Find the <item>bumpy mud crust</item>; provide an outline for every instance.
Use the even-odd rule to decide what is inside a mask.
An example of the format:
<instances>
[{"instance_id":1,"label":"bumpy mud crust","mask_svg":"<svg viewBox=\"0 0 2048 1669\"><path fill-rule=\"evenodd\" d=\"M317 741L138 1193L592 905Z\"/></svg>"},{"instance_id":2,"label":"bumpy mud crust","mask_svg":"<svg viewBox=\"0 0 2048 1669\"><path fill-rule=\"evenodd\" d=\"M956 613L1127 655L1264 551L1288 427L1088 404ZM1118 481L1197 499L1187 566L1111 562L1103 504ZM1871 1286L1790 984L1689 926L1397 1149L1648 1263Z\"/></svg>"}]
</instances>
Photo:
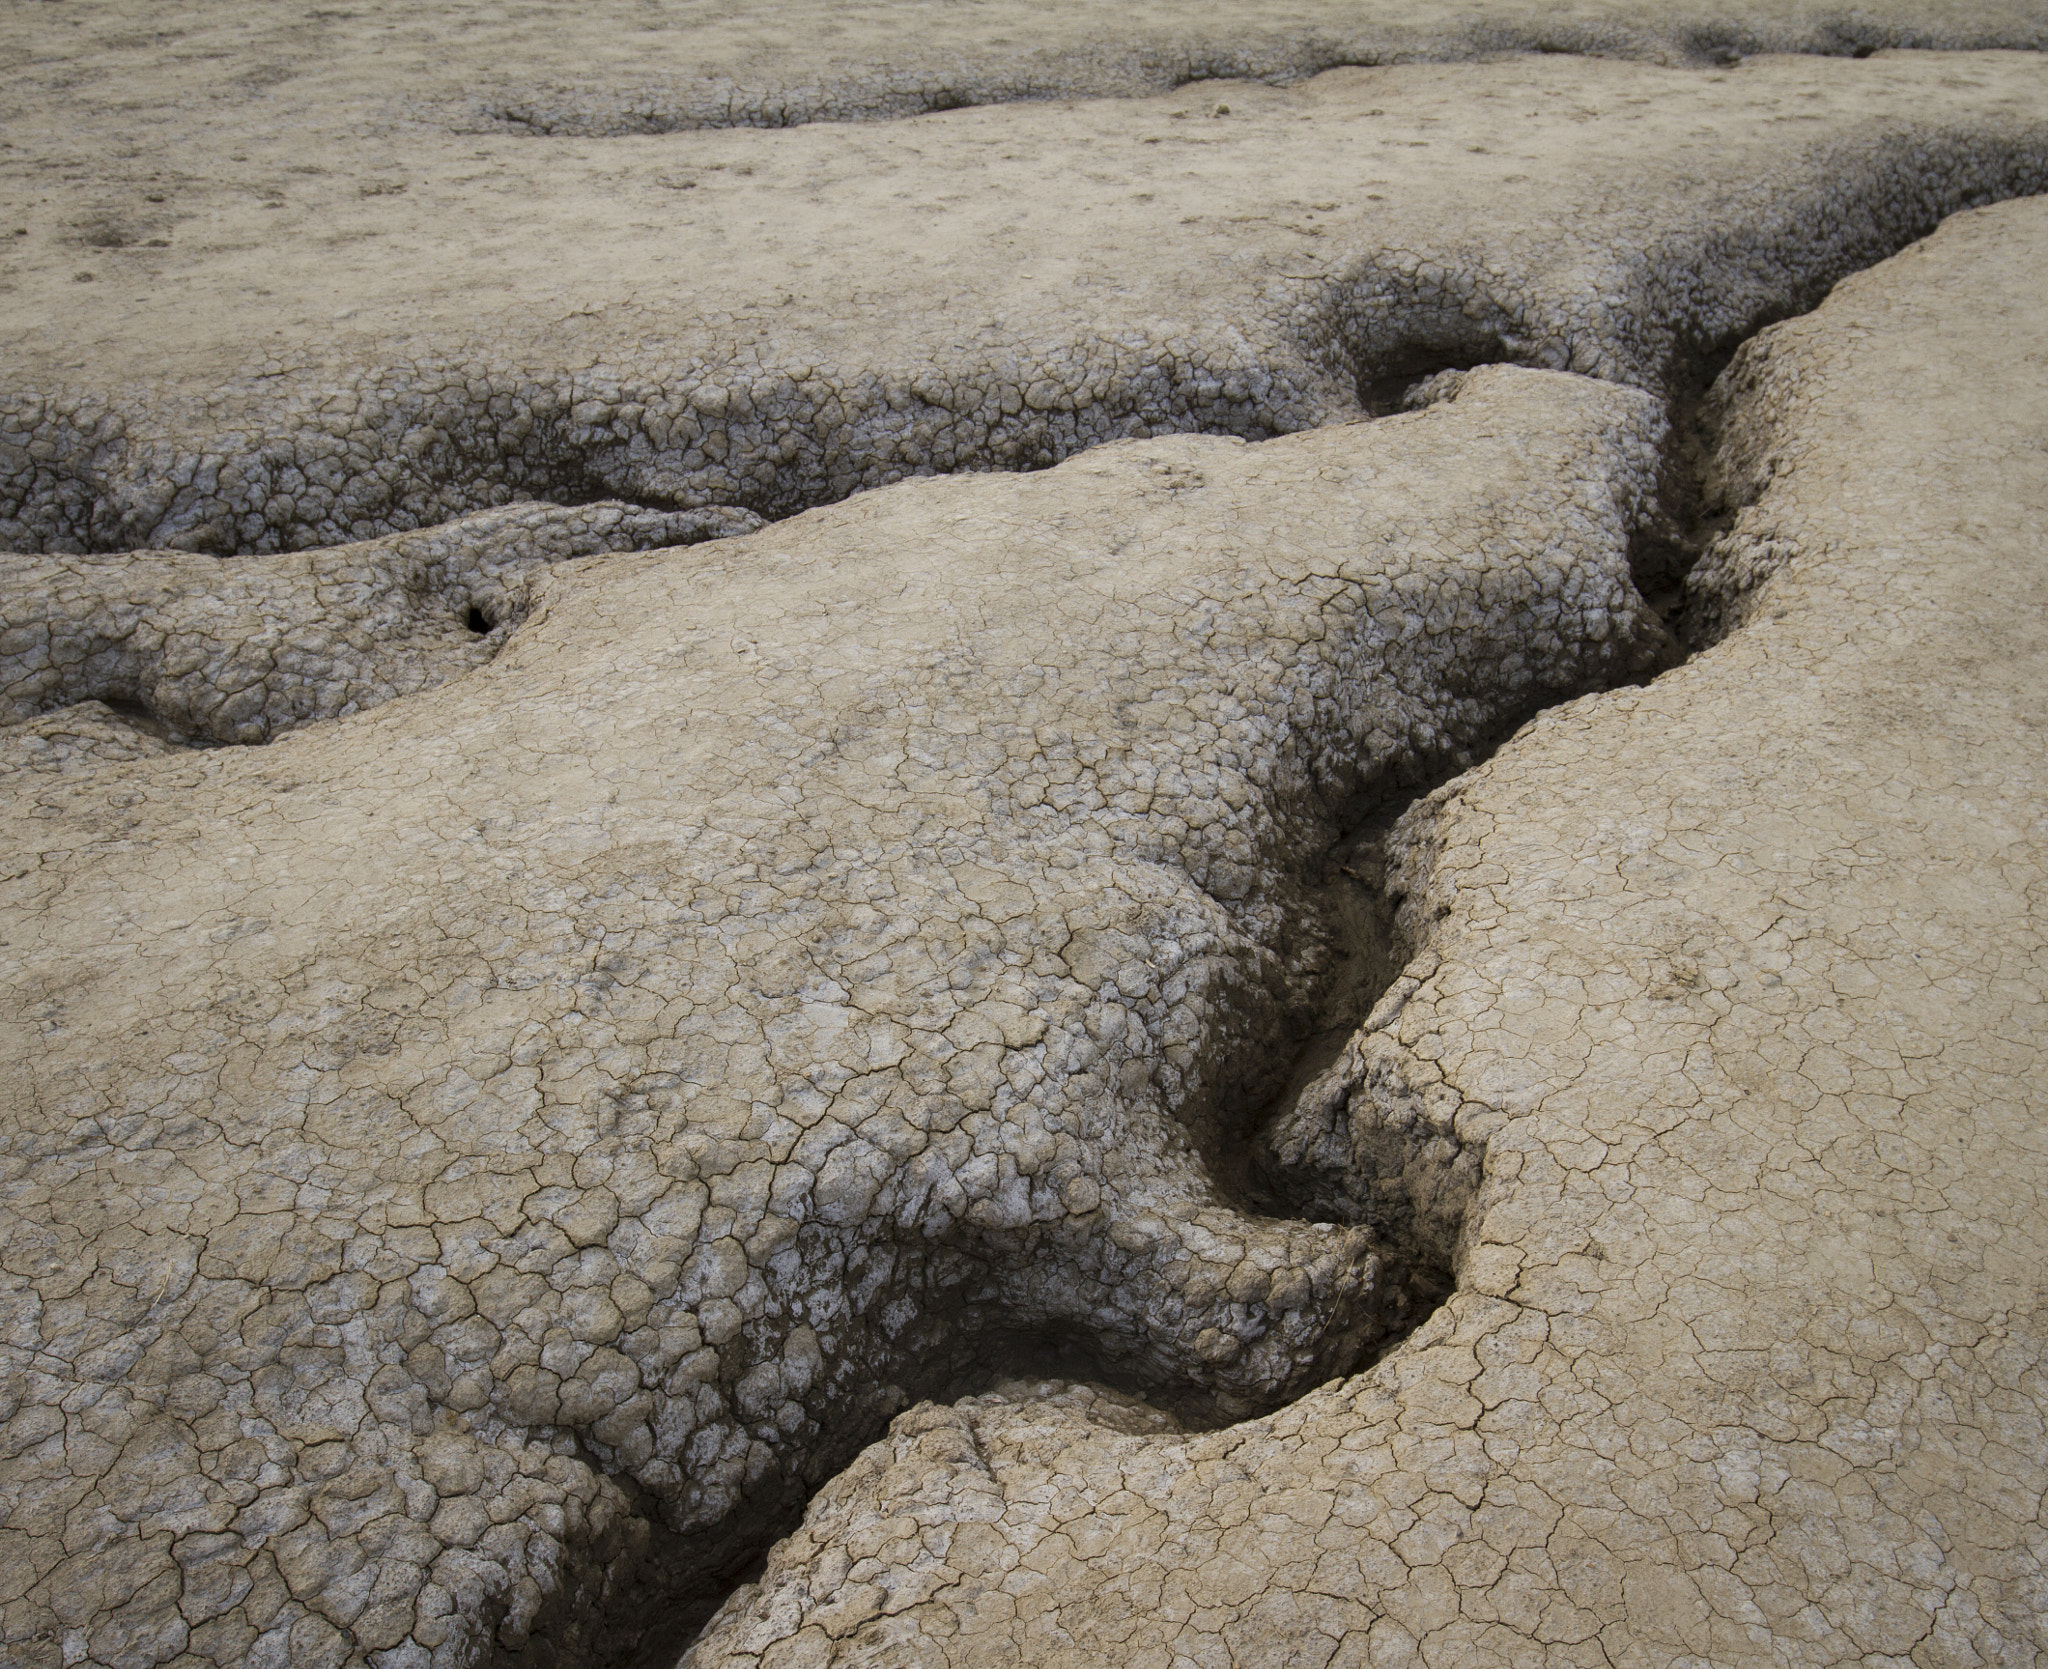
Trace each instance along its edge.
<instances>
[{"instance_id":1,"label":"bumpy mud crust","mask_svg":"<svg viewBox=\"0 0 2048 1669\"><path fill-rule=\"evenodd\" d=\"M1451 1300L1381 1368L1214 1436L1146 1432L1075 1391L1033 1386L908 1414L831 1489L684 1661L692 1669L784 1664L2037 1662L2043 1650L2043 1179L2039 1071L2043 626L2048 400L2040 363L2011 350L2039 333L2048 212L2034 203L1970 215L1743 350L1720 384L1721 468L1738 514L1692 583L1740 633L1652 685L1560 707L1412 811L1395 836L1411 930L1429 944L1330 1074L1316 1127L1288 1139L1358 1187L1383 1174L1387 1129L1429 1126L1488 1155Z\"/></svg>"},{"instance_id":2,"label":"bumpy mud crust","mask_svg":"<svg viewBox=\"0 0 2048 1669\"><path fill-rule=\"evenodd\" d=\"M1621 380L1657 391L1967 206L2042 188L2048 147L2048 69L2038 54L1882 53L1870 59L1772 58L1693 70L1542 56L1466 66L1339 70L1296 87L1210 83L1166 97L966 110L900 122L565 141L465 136L388 114L367 137L309 95L304 111L235 105L195 140L207 166L152 149L89 184L51 155L12 263L0 408L0 541L20 551L99 552L166 546L231 555L369 540L524 498L790 513L919 473L1043 467L1105 440L1196 430L1259 439L1398 405L1405 387L1434 371L1500 360Z\"/></svg>"},{"instance_id":3,"label":"bumpy mud crust","mask_svg":"<svg viewBox=\"0 0 2048 1669\"><path fill-rule=\"evenodd\" d=\"M1406 21L1133 13L1109 46L1057 7L1029 54L993 38L1000 11L847 10L844 59L794 6L618 58L615 9L586 8L544 52L496 14L447 8L445 66L371 70L428 25L375 4L283 25L205 9L140 45L81 5L21 31L9 97L80 121L0 160L30 223L0 259L9 373L0 409L0 1659L38 1669L886 1664L2033 1660L2042 1637L2038 968L2041 458L2037 204L1984 208L2048 178L2048 63L2029 52L1866 49L2037 46L2038 19L1993 9L1790 23L1764 9ZM933 29L881 70L861 43L915 15ZM123 93L158 115L117 146L92 136ZM1646 62L1551 56L1356 68L1550 45Z\"/></svg>"}]
</instances>

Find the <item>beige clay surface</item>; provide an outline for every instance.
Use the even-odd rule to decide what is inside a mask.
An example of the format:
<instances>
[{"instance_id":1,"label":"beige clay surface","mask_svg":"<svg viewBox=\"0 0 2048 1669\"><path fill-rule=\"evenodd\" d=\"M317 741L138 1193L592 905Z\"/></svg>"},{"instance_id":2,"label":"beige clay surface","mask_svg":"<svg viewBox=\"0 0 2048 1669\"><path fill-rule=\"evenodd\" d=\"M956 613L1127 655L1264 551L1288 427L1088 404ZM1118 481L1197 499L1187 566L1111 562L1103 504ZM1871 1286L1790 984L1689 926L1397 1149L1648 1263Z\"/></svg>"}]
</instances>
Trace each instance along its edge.
<instances>
[{"instance_id":1,"label":"beige clay surface","mask_svg":"<svg viewBox=\"0 0 2048 1669\"><path fill-rule=\"evenodd\" d=\"M0 1660L43 1668L673 1664L716 1599L823 1488L686 1659L689 1664L2036 1663L2044 1653L2040 1020L2044 213L2023 197L2048 176L2048 65L2042 44L2033 8L1403 11L1045 7L701 8L149 9L56 0L0 27L10 239L0 257L0 1091Z\"/></svg>"},{"instance_id":2,"label":"beige clay surface","mask_svg":"<svg viewBox=\"0 0 2048 1669\"><path fill-rule=\"evenodd\" d=\"M2044 1484L2042 1015L2043 778L2048 422L2037 265L2048 250L2048 211L2034 203L1971 214L1748 346L1723 381L1721 470L1736 522L1694 578L1741 630L1653 685L1559 707L1413 811L1397 836L1418 958L1330 1076L1336 1168L1392 1121L1417 1118L1486 1145L1486 1181L1468 1219L1458 1293L1379 1370L1318 1390L1273 1417L1192 1439L1093 1415L1087 1395L1034 1386L908 1415L816 1504L757 1592L743 1591L688 1664L1299 1663L2037 1663L2043 1652Z\"/></svg>"},{"instance_id":3,"label":"beige clay surface","mask_svg":"<svg viewBox=\"0 0 2048 1669\"><path fill-rule=\"evenodd\" d=\"M903 121L593 138L453 134L418 115L359 134L265 99L232 101L148 177L29 155L0 343L13 375L0 407L0 539L22 549L107 552L164 544L224 554L371 539L521 497L614 498L674 509L731 503L776 516L921 471L1038 467L1107 439L1194 428L1258 438L1348 415L1427 368L1502 357L1654 386L1971 204L2041 188L2048 157L2048 70L2039 54L1880 53L1871 59L1784 57L1686 69L1544 55L1461 66L1337 70L1301 85L1206 84L1166 96L962 110Z\"/></svg>"}]
</instances>

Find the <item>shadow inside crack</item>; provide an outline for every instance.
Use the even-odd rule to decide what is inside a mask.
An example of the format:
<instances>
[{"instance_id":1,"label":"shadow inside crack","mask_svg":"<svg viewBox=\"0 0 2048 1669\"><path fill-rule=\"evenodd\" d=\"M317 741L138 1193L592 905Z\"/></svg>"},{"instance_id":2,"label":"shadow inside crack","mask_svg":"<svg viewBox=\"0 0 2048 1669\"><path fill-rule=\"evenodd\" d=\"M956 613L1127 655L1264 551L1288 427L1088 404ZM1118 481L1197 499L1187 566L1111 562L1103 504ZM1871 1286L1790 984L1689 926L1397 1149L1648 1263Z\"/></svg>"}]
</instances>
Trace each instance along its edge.
<instances>
[{"instance_id":1,"label":"shadow inside crack","mask_svg":"<svg viewBox=\"0 0 2048 1669\"><path fill-rule=\"evenodd\" d=\"M1456 1245L1484 1163L1483 1149L1460 1147L1444 1129L1371 1129L1347 1152L1331 1141L1332 1128L1346 1117L1359 1072L1339 1070L1352 1044L1405 974L1420 947L1398 871L1397 829L1452 779L1481 766L1533 719L1576 694L1531 708L1500 726L1489 739L1377 801L1351 811L1315 878L1321 905L1306 916L1327 924L1328 941L1307 951L1328 963L1315 1006L1292 1022L1271 1090L1208 1157L1221 1186L1243 1209L1265 1215L1366 1226L1383 1252L1395 1323L1369 1363L1392 1351L1456 1289ZM1721 376L1755 331L1679 352L1666 388L1668 420L1658 461L1656 497L1630 537L1631 581L1665 626L1666 642L1649 665L1608 687L1650 683L1716 640L1687 582L1730 518L1715 463L1726 399ZM1409 404L1433 392L1426 382L1410 387Z\"/></svg>"},{"instance_id":2,"label":"shadow inside crack","mask_svg":"<svg viewBox=\"0 0 2048 1669\"><path fill-rule=\"evenodd\" d=\"M939 1343L902 1383L872 1383L869 1406L840 1419L807 1456L800 1474L775 1479L728 1518L704 1528L679 1533L666 1525L662 1503L585 1451L583 1461L621 1489L629 1509L605 1529L565 1548L558 1590L528 1624L507 1629L503 1601L491 1601L489 1669L671 1669L734 1590L759 1576L772 1545L797 1529L814 1494L853 1462L863 1448L885 1436L895 1415L919 1403L949 1404L1018 1380L1103 1384L1162 1409L1180 1429L1207 1430L1235 1423L1197 1395L1165 1395L1156 1381L1137 1381L1079 1327L1009 1327L993 1321L990 1303L967 1296L924 1318Z\"/></svg>"},{"instance_id":3,"label":"shadow inside crack","mask_svg":"<svg viewBox=\"0 0 2048 1669\"><path fill-rule=\"evenodd\" d=\"M1389 416L1429 404L1443 378L1484 365L1516 362L1500 335L1487 331L1468 333L1428 332L1409 336L1363 360L1356 377L1356 394L1360 407L1371 417Z\"/></svg>"}]
</instances>

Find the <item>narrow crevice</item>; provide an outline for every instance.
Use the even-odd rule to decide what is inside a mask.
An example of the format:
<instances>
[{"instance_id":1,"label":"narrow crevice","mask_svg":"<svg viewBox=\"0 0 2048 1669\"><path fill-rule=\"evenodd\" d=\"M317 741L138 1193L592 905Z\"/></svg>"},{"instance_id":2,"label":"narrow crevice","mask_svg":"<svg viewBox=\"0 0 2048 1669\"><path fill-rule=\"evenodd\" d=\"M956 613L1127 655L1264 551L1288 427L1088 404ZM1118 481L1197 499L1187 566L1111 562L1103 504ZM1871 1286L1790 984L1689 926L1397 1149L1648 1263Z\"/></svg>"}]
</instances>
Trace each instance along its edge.
<instances>
[{"instance_id":1,"label":"narrow crevice","mask_svg":"<svg viewBox=\"0 0 2048 1669\"><path fill-rule=\"evenodd\" d=\"M1399 927L1399 897L1393 892L1388 837L1409 808L1467 766L1445 770L1423 787L1382 803L1362 822L1344 832L1326 856L1319 885L1324 897L1323 918L1336 925L1335 963L1315 1008L1300 1020L1280 1052L1286 1063L1278 1091L1253 1108L1237 1133L1224 1184L1247 1208L1268 1216L1299 1216L1310 1221L1352 1221L1358 1216L1323 1199L1310 1180L1275 1164L1260 1146L1260 1137L1298 1105L1318 1079L1339 1061L1349 1043L1410 960L1414 947L1405 941ZM1394 1225L1383 1221L1368 1224L1383 1235ZM1482 763L1495 749L1488 746L1472 763Z\"/></svg>"},{"instance_id":2,"label":"narrow crevice","mask_svg":"<svg viewBox=\"0 0 2048 1669\"><path fill-rule=\"evenodd\" d=\"M600 504L619 504L634 509L669 514L709 507L686 503L676 498L649 491L643 483L636 490L622 491L585 465L582 459L571 456L560 459L552 472L531 495L534 500L571 509Z\"/></svg>"},{"instance_id":3,"label":"narrow crevice","mask_svg":"<svg viewBox=\"0 0 2048 1669\"><path fill-rule=\"evenodd\" d=\"M663 1528L657 1503L640 1498L650 1528L644 1551L630 1572L604 1575L617 1589L604 1613L559 1602L544 1613L519 1649L500 1647L487 1662L497 1669L670 1669L734 1589L758 1577L774 1544L798 1528L813 1495L885 1433L897 1412L920 1403L952 1404L1014 1381L1099 1384L1161 1409L1181 1431L1217 1430L1240 1421L1205 1399L1132 1377L1079 1327L1029 1328L1006 1324L994 1304L968 1300L953 1311L946 1346L862 1419L844 1421L808 1458L802 1478L787 1478L765 1490L731 1518L709 1529L680 1534ZM1430 1290L1430 1310L1449 1293Z\"/></svg>"},{"instance_id":4,"label":"narrow crevice","mask_svg":"<svg viewBox=\"0 0 2048 1669\"><path fill-rule=\"evenodd\" d=\"M1332 942L1318 949L1330 965L1313 1008L1296 1017L1277 1052L1285 1067L1265 1080L1278 1086L1254 1107L1211 1162L1220 1184L1243 1208L1271 1216L1365 1224L1385 1248L1386 1268L1408 1291L1411 1322L1379 1352L1390 1351L1455 1289L1452 1249L1460 1224L1446 1219L1420 1230L1401 1190L1333 1188L1329 1175L1284 1162L1268 1140L1314 1095L1378 1004L1393 989L1419 948L1405 926L1390 840L1401 819L1450 780L1482 764L1544 710L1595 691L1591 688L1562 695L1504 721L1489 737L1372 802L1348 810L1314 880L1319 906L1305 916L1326 926ZM1687 617L1687 579L1728 518L1713 493L1713 458L1716 441L1710 392L1748 335L1700 346L1679 356L1666 391L1667 425L1658 464L1656 497L1631 538L1630 567L1637 590L1665 627L1666 642L1651 664L1607 687L1646 683L1682 664L1702 646ZM1410 384L1408 404L1428 385Z\"/></svg>"},{"instance_id":5,"label":"narrow crevice","mask_svg":"<svg viewBox=\"0 0 2048 1669\"><path fill-rule=\"evenodd\" d=\"M1657 499L1652 516L1637 530L1630 552L1632 578L1640 594L1659 617L1671 639L1671 650L1655 671L1668 670L1705 646L1686 583L1713 541L1729 527L1732 518L1715 485L1714 457L1718 439L1712 393L1742 344L1770 326L1820 303L1816 295L1807 307L1775 312L1738 336L1696 346L1680 356L1673 372L1667 404L1667 431L1659 462Z\"/></svg>"},{"instance_id":6,"label":"narrow crevice","mask_svg":"<svg viewBox=\"0 0 2048 1669\"><path fill-rule=\"evenodd\" d=\"M764 1480L739 1509L714 1525L679 1533L666 1527L660 1502L576 1443L578 1458L621 1488L636 1522L584 1546L569 1549L559 1590L518 1640L495 1639L487 1669L670 1669L733 1590L758 1575L772 1546L798 1527L813 1495L884 1435L896 1414L919 1403L951 1404L1012 1381L1100 1384L1161 1409L1184 1431L1218 1430L1246 1418L1191 1390L1136 1376L1077 1325L1017 1326L990 1295L997 1278L992 1267L982 1283L969 1282L920 1320L934 1346L899 1383L873 1384L867 1406L848 1412L817 1436L798 1472ZM1407 1283L1407 1293L1428 1295L1430 1310L1445 1296L1426 1281ZM1382 1350L1343 1369L1353 1373L1386 1353Z\"/></svg>"},{"instance_id":7,"label":"narrow crevice","mask_svg":"<svg viewBox=\"0 0 2048 1669\"><path fill-rule=\"evenodd\" d=\"M1262 1216L1369 1228L1382 1263L1375 1298L1382 1330L1341 1372L1360 1373L1393 1352L1456 1290L1455 1249L1469 1192L1452 1172L1476 1179L1484 1152L1427 1151L1427 1132L1382 1142L1365 1176L1355 1174L1360 1157L1347 1148L1339 1158L1289 1140L1289 1132L1319 1103L1348 1096L1342 1068L1355 1037L1412 964L1418 945L1403 916L1404 897L1397 887L1393 838L1402 818L1446 783L1485 762L1541 712L1606 686L1596 685L1566 693L1505 719L1472 747L1459 750L1348 812L1312 880L1312 906L1300 918L1317 925L1323 942L1299 948L1302 958L1326 967L1314 1004L1294 1015L1268 1049L1272 1065L1252 1079L1270 1089L1245 1101L1241 1118L1223 1130L1209 1161L1220 1191L1238 1208Z\"/></svg>"},{"instance_id":8,"label":"narrow crevice","mask_svg":"<svg viewBox=\"0 0 2048 1669\"><path fill-rule=\"evenodd\" d=\"M970 1278L920 1319L920 1332L934 1344L898 1382L870 1382L867 1395L817 1434L797 1471L762 1479L739 1509L713 1525L680 1532L666 1527L662 1505L629 1478L609 1469L569 1432L557 1434L556 1443L619 1488L630 1510L609 1533L567 1550L559 1591L516 1640L495 1633L488 1669L669 1669L732 1591L758 1574L772 1545L797 1527L813 1495L884 1434L895 1415L920 1402L949 1404L1015 1379L1100 1383L1167 1410L1183 1429L1218 1429L1243 1416L1224 1412L1196 1394L1176 1396L1173 1387L1133 1377L1078 1326L1020 1327L1010 1321L992 1295L998 1274L991 1266L980 1281Z\"/></svg>"}]
</instances>

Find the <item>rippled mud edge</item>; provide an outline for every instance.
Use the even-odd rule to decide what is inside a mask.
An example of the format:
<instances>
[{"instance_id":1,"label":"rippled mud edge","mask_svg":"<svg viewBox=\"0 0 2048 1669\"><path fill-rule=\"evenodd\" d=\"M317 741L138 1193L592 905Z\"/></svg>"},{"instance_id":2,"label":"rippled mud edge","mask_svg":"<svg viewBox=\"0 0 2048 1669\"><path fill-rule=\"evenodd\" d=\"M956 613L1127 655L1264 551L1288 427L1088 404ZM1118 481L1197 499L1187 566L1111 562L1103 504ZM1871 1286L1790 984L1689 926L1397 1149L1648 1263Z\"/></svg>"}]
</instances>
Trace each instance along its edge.
<instances>
[{"instance_id":1,"label":"rippled mud edge","mask_svg":"<svg viewBox=\"0 0 2048 1669\"><path fill-rule=\"evenodd\" d=\"M1457 23L1437 33L1413 25L1263 34L1247 42L1183 36L1133 46L1101 43L1009 57L990 51L978 62L963 55L922 65L880 64L806 81L752 84L726 75L661 77L624 91L569 85L504 89L437 115L452 131L588 138L742 127L777 128L820 123L894 120L972 107L1073 98L1153 96L1207 80L1251 80L1286 86L1332 69L1461 62L1504 54L1591 56L1720 68L1761 53L1864 58L1885 50L2038 50L2048 46L2048 26L2019 24L1942 29L1842 14L1804 25L1704 11L1669 26L1566 17L1521 23L1486 20Z\"/></svg>"},{"instance_id":2,"label":"rippled mud edge","mask_svg":"<svg viewBox=\"0 0 2048 1669\"><path fill-rule=\"evenodd\" d=\"M1313 1221L1368 1222L1381 1244L1384 1278L1404 1319L1352 1372L1363 1371L1397 1350L1455 1290L1458 1231L1483 1177L1484 1149L1475 1145L1420 1161L1439 1170L1431 1215L1381 1211L1308 1171L1277 1162L1260 1141L1398 982L1427 935L1428 924L1406 919L1388 847L1398 823L1406 844L1426 845L1430 795L1487 759L1554 700L1508 719L1483 743L1430 763L1351 812L1316 876L1353 936L1325 985L1321 1004L1229 1077L1270 1090L1248 1101L1245 1120L1205 1156L1225 1201L1254 1213ZM758 1499L712 1529L680 1536L663 1528L658 1505L615 1476L633 1511L594 1542L568 1548L560 1587L515 1647L493 1635L490 1669L670 1669L735 1590L759 1575L771 1546L800 1522L811 1495L887 1428L886 1410L865 1429L835 1432L809 1469L821 1481L809 1491L791 1481L778 1501ZM1739 415L1719 378L1751 337L1695 350L1676 367L1667 386L1668 424L1656 503L1635 531L1630 562L1637 587L1664 621L1671 640L1658 662L1628 682L1647 682L1728 634L1686 594L1686 578L1729 518L1715 482L1714 457L1719 430ZM1137 1394L1078 1338L981 1333L971 1366L944 1364L907 1388L910 1402L953 1402L1015 1380L1091 1381ZM1455 377L1416 363L1408 404L1455 395ZM1192 1399L1169 1410L1182 1428L1222 1425Z\"/></svg>"}]
</instances>

